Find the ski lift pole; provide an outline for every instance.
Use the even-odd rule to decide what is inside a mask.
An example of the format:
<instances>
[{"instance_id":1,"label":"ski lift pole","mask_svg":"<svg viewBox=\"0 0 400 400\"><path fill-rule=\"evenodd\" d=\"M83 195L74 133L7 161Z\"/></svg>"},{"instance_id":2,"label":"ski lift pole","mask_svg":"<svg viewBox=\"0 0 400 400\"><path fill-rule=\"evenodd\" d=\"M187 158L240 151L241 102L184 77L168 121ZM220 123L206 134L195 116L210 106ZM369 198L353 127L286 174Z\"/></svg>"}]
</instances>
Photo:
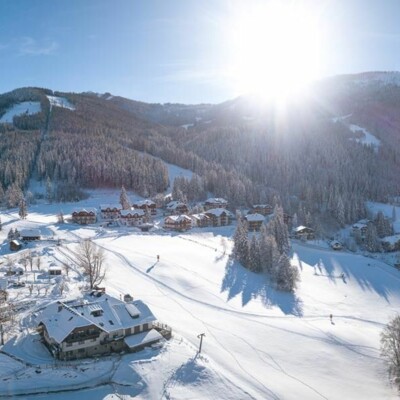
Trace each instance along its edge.
<instances>
[{"instance_id":1,"label":"ski lift pole","mask_svg":"<svg viewBox=\"0 0 400 400\"><path fill-rule=\"evenodd\" d=\"M205 333L202 333L197 336L200 340L199 349L198 353L200 354L201 353L202 345L203 338L205 335Z\"/></svg>"}]
</instances>

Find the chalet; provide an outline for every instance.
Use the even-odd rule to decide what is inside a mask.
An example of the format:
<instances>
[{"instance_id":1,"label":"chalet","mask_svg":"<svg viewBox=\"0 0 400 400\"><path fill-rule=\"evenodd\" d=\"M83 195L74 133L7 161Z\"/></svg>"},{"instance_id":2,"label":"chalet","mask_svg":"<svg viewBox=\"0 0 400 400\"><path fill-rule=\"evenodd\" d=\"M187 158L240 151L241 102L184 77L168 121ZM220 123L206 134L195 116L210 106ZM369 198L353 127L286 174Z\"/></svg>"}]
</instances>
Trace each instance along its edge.
<instances>
[{"instance_id":1,"label":"chalet","mask_svg":"<svg viewBox=\"0 0 400 400\"><path fill-rule=\"evenodd\" d=\"M303 226L299 226L295 228L294 227L293 232L294 238L298 239L309 240L313 239L315 238L315 234L314 230L308 227Z\"/></svg>"},{"instance_id":2,"label":"chalet","mask_svg":"<svg viewBox=\"0 0 400 400\"><path fill-rule=\"evenodd\" d=\"M269 215L273 213L273 209L271 205L267 204L255 204L257 205L253 205L251 211L250 209L249 214L260 214L264 216L265 216Z\"/></svg>"},{"instance_id":3,"label":"chalet","mask_svg":"<svg viewBox=\"0 0 400 400\"><path fill-rule=\"evenodd\" d=\"M330 243L330 247L334 250L341 250L343 247L342 243L337 240L332 240Z\"/></svg>"},{"instance_id":4,"label":"chalet","mask_svg":"<svg viewBox=\"0 0 400 400\"><path fill-rule=\"evenodd\" d=\"M20 233L20 239L23 241L32 241L39 240L41 239L41 235L40 230L36 229L22 229Z\"/></svg>"},{"instance_id":5,"label":"chalet","mask_svg":"<svg viewBox=\"0 0 400 400\"><path fill-rule=\"evenodd\" d=\"M246 222L247 220L248 230L251 231L258 231L260 230L262 225L265 220L265 216L257 213L250 213L252 214L247 214L245 217Z\"/></svg>"},{"instance_id":6,"label":"chalet","mask_svg":"<svg viewBox=\"0 0 400 400\"><path fill-rule=\"evenodd\" d=\"M204 213L200 213L198 214L194 214L189 217L192 219L192 226L195 227L206 227L210 225L211 224L211 220L209 216L208 216Z\"/></svg>"},{"instance_id":7,"label":"chalet","mask_svg":"<svg viewBox=\"0 0 400 400\"><path fill-rule=\"evenodd\" d=\"M144 211L149 210L151 215L156 215L157 213L156 203L148 199L146 199L144 200L135 202L133 205L134 210L135 209L139 209Z\"/></svg>"},{"instance_id":8,"label":"chalet","mask_svg":"<svg viewBox=\"0 0 400 400\"><path fill-rule=\"evenodd\" d=\"M364 240L366 236L369 221L367 220L360 220L360 221L352 225L352 232L353 236L359 235L362 240Z\"/></svg>"},{"instance_id":9,"label":"chalet","mask_svg":"<svg viewBox=\"0 0 400 400\"><path fill-rule=\"evenodd\" d=\"M400 234L396 234L396 235L387 236L381 239L382 249L383 247L384 251L396 251L400 250Z\"/></svg>"},{"instance_id":10,"label":"chalet","mask_svg":"<svg viewBox=\"0 0 400 400\"><path fill-rule=\"evenodd\" d=\"M83 225L96 223L97 219L97 212L95 208L83 208L79 209L75 209L72 213L72 218L73 222Z\"/></svg>"},{"instance_id":11,"label":"chalet","mask_svg":"<svg viewBox=\"0 0 400 400\"><path fill-rule=\"evenodd\" d=\"M52 276L58 276L62 274L62 267L58 266L50 266L48 270L49 275Z\"/></svg>"},{"instance_id":12,"label":"chalet","mask_svg":"<svg viewBox=\"0 0 400 400\"><path fill-rule=\"evenodd\" d=\"M120 220L123 225L130 226L136 226L141 224L145 216L145 212L141 209L138 209L134 210L121 210L120 214L121 216Z\"/></svg>"},{"instance_id":13,"label":"chalet","mask_svg":"<svg viewBox=\"0 0 400 400\"><path fill-rule=\"evenodd\" d=\"M212 209L218 208L222 208L226 209L228 206L228 201L222 198L208 198L204 203L204 208L206 211Z\"/></svg>"},{"instance_id":14,"label":"chalet","mask_svg":"<svg viewBox=\"0 0 400 400\"><path fill-rule=\"evenodd\" d=\"M70 360L124 351L138 351L150 344L157 342L163 338L155 317L147 305L139 300L127 303L100 292L100 296L88 296L84 299L79 301L65 302L58 301L47 306L38 317L38 329L44 343L55 358L63 360Z\"/></svg>"},{"instance_id":15,"label":"chalet","mask_svg":"<svg viewBox=\"0 0 400 400\"><path fill-rule=\"evenodd\" d=\"M188 207L186 204L179 201L172 201L167 204L166 209L167 214L172 215L176 215L187 214L189 211Z\"/></svg>"},{"instance_id":16,"label":"chalet","mask_svg":"<svg viewBox=\"0 0 400 400\"><path fill-rule=\"evenodd\" d=\"M211 222L211 226L221 226L230 225L232 221L233 217L233 214L227 210L222 208L215 208L207 211L205 214L210 218Z\"/></svg>"},{"instance_id":17,"label":"chalet","mask_svg":"<svg viewBox=\"0 0 400 400\"><path fill-rule=\"evenodd\" d=\"M9 246L11 251L17 251L21 249L22 247L22 243L18 240L14 239L10 241L10 245Z\"/></svg>"},{"instance_id":18,"label":"chalet","mask_svg":"<svg viewBox=\"0 0 400 400\"><path fill-rule=\"evenodd\" d=\"M180 231L184 231L188 230L192 228L192 221L190 217L186 215L170 215L172 216L167 216L164 220L164 228L170 230Z\"/></svg>"},{"instance_id":19,"label":"chalet","mask_svg":"<svg viewBox=\"0 0 400 400\"><path fill-rule=\"evenodd\" d=\"M122 208L121 205L117 204L104 204L100 205L100 213L102 218L105 219L111 220L118 219Z\"/></svg>"}]
</instances>

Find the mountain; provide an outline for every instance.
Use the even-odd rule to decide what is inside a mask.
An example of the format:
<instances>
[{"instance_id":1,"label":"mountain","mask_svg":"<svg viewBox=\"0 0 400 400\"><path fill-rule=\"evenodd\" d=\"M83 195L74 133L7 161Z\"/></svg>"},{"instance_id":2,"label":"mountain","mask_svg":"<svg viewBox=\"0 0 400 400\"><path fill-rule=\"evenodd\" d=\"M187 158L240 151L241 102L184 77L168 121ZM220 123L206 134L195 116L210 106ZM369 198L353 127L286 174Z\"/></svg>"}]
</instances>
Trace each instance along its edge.
<instances>
[{"instance_id":1,"label":"mountain","mask_svg":"<svg viewBox=\"0 0 400 400\"><path fill-rule=\"evenodd\" d=\"M106 93L64 93L38 88L22 88L0 96L0 120L15 107L31 103L40 104L40 113L33 113L28 109L21 115L14 115L11 123L1 123L2 149L0 160L0 198L9 205L15 205L21 191L26 191L30 177L53 182L55 198L63 200L79 197L80 187L125 186L145 196L153 195L166 189L169 182L164 161L195 171L194 183L181 178L175 184L174 193L193 201L198 200L208 192L229 198L231 204L245 206L257 202L275 202L278 197L288 212L297 214L301 221L316 224L326 220L340 224L365 216L364 200L387 201L390 197L399 195L400 151L399 140L400 72L371 72L362 74L331 77L315 83L305 99L293 99L282 108L271 102L261 104L253 97L241 97L216 105L149 104ZM51 105L49 95L57 98Z\"/></svg>"}]
</instances>

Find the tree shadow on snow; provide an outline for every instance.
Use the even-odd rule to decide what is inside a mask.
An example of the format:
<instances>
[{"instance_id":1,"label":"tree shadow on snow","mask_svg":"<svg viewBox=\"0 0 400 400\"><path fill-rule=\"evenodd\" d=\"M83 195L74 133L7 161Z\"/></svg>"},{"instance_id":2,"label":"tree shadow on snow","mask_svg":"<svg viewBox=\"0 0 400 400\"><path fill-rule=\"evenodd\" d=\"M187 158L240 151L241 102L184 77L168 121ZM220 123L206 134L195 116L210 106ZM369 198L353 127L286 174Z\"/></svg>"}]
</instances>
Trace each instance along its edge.
<instances>
[{"instance_id":1,"label":"tree shadow on snow","mask_svg":"<svg viewBox=\"0 0 400 400\"><path fill-rule=\"evenodd\" d=\"M275 289L266 274L262 273L255 273L248 270L236 261L228 260L225 271L225 275L221 285L221 293L226 291L228 295L227 299L228 301L241 294L242 306L247 305L252 299L260 299L265 307L271 308L275 306L279 308L284 314L289 315L303 316L302 304L301 300L293 293L283 292Z\"/></svg>"}]
</instances>

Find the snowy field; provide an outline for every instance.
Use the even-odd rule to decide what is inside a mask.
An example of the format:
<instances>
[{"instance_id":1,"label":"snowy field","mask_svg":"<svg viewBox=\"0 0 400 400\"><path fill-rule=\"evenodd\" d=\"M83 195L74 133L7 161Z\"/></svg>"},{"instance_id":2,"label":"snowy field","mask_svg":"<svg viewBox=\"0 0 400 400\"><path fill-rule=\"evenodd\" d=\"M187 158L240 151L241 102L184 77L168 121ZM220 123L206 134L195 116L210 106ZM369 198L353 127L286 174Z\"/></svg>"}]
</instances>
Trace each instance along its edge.
<instances>
[{"instance_id":1,"label":"snowy field","mask_svg":"<svg viewBox=\"0 0 400 400\"><path fill-rule=\"evenodd\" d=\"M73 298L84 284L79 270L71 270L67 280L68 288L61 296L57 290L57 282L53 282L47 295L23 288L10 288L10 296L28 304L18 315L19 324L15 337L4 346L0 355L0 395L24 394L21 399L116 399L118 395L145 399L396 399L396 390L390 387L379 351L379 335L384 326L400 307L400 273L385 264L362 256L299 243L293 243L293 262L299 266L302 280L295 295L274 291L265 276L252 273L228 259L234 227L198 229L182 234L165 232L161 229L148 233L142 233L126 228L102 228L98 225L83 227L68 223L57 226L55 214L62 208L67 215L77 204L31 205L27 221L19 221L16 211L2 214L3 229L0 233L0 240L5 240L10 228L36 227L54 240L28 245L42 256L42 271L52 263L71 262L80 238L90 237L106 251L108 268L105 285L109 294L119 297L127 292L146 302L160 321L173 327L174 338L160 348L145 350L135 354L57 365L32 333L35 325L34 312L50 300ZM92 206L118 201L119 192L99 191L78 205ZM202 354L197 355L199 333L205 333ZM2 245L1 254L8 255L8 246ZM55 246L58 238L62 238L62 246ZM22 279L31 279L29 272ZM328 314L333 314L332 324Z\"/></svg>"},{"instance_id":2,"label":"snowy field","mask_svg":"<svg viewBox=\"0 0 400 400\"><path fill-rule=\"evenodd\" d=\"M379 139L378 139L364 128L361 127L357 125L351 124L350 124L349 128L353 133L356 132L361 132L364 136L360 138L354 139L356 141L363 144L369 145L376 148L380 146L381 143Z\"/></svg>"},{"instance_id":3,"label":"snowy field","mask_svg":"<svg viewBox=\"0 0 400 400\"><path fill-rule=\"evenodd\" d=\"M0 119L0 123L13 123L13 117L16 116L24 114L30 115L35 114L41 111L41 107L40 102L35 102L25 101L27 102L22 102L14 105L8 110L6 112Z\"/></svg>"},{"instance_id":4,"label":"snowy field","mask_svg":"<svg viewBox=\"0 0 400 400\"><path fill-rule=\"evenodd\" d=\"M71 110L75 110L75 108L67 99L62 97L52 96L47 95L47 97L50 103L50 107L54 107L52 106L64 108Z\"/></svg>"}]
</instances>

